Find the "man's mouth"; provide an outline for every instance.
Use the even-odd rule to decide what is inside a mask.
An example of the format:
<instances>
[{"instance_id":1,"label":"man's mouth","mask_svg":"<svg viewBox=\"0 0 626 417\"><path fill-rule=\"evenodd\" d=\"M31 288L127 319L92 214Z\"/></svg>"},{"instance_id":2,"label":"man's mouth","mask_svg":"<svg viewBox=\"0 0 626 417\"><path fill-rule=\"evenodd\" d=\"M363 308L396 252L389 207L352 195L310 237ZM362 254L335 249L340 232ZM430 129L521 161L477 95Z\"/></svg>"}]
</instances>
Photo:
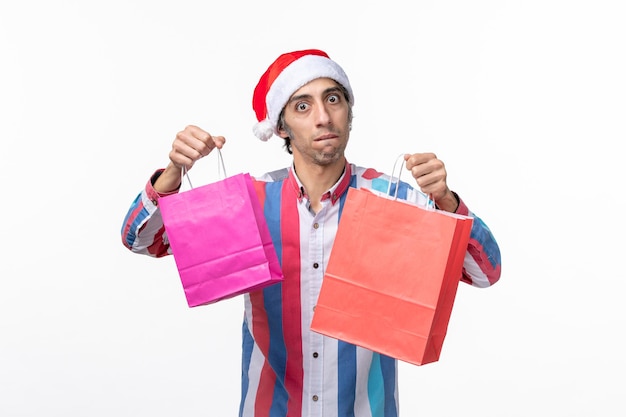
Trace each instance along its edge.
<instances>
[{"instance_id":1,"label":"man's mouth","mask_svg":"<svg viewBox=\"0 0 626 417\"><path fill-rule=\"evenodd\" d=\"M334 134L325 134L327 135L323 135L315 139L315 141L321 141L331 139L335 139L338 137Z\"/></svg>"}]
</instances>

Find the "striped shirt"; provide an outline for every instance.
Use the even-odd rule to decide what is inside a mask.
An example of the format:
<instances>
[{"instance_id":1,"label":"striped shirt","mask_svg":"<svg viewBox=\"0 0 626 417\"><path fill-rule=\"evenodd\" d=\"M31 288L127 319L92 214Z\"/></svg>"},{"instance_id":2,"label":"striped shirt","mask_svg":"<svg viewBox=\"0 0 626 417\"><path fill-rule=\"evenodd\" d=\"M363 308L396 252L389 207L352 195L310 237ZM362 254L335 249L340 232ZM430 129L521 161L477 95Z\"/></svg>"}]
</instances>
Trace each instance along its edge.
<instances>
[{"instance_id":1,"label":"striped shirt","mask_svg":"<svg viewBox=\"0 0 626 417\"><path fill-rule=\"evenodd\" d=\"M395 193L395 184L389 185L390 176L347 163L344 173L338 182L322 196L322 209L316 213L312 211L306 194L292 167L269 173L255 179L255 184L284 275L284 282L244 295L245 313L242 329L242 394L239 415L243 417L319 417L323 416L398 417L398 389L397 360L381 354L310 331L310 325L349 186ZM123 243L132 251L158 257L171 254L157 204L160 196L153 188L151 180L130 207L122 228ZM488 227L469 210L461 199L457 213L472 216L474 220L461 280L477 287L489 287L500 278L500 250ZM425 195L402 181L398 189L398 198L417 203L425 203Z\"/></svg>"}]
</instances>

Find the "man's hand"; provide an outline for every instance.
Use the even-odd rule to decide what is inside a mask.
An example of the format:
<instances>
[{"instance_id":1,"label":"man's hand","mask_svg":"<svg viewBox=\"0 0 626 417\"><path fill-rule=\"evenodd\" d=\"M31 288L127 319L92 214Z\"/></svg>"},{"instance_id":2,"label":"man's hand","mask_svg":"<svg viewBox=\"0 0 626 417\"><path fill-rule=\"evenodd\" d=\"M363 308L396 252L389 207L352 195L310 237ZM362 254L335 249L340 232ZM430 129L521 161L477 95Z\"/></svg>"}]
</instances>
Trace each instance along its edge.
<instances>
[{"instance_id":1,"label":"man's hand","mask_svg":"<svg viewBox=\"0 0 626 417\"><path fill-rule=\"evenodd\" d=\"M192 167L197 160L207 155L215 148L221 149L225 142L224 136L214 136L200 128L189 124L183 131L178 132L173 143L169 156L170 162L164 171L155 182L154 187L157 192L166 193L173 191L179 188L181 179L181 172L183 165L188 171Z\"/></svg>"},{"instance_id":2,"label":"man's hand","mask_svg":"<svg viewBox=\"0 0 626 417\"><path fill-rule=\"evenodd\" d=\"M455 212L458 207L459 202L455 196L448 187L446 182L447 174L444 163L433 153L416 153L414 154L406 154L404 158L407 168L415 179L422 192L431 196L435 203L440 209L451 212Z\"/></svg>"}]
</instances>

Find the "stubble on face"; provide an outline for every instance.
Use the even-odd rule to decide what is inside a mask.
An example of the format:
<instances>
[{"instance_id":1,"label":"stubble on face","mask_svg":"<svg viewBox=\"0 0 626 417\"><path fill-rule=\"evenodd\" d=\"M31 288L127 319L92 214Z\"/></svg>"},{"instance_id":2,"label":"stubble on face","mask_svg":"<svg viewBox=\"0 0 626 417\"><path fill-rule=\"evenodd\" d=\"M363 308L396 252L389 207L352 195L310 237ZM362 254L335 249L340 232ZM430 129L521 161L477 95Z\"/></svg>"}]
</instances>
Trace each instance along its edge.
<instances>
[{"instance_id":1,"label":"stubble on face","mask_svg":"<svg viewBox=\"0 0 626 417\"><path fill-rule=\"evenodd\" d=\"M340 87L337 83L331 80L315 80L295 93L293 99L288 105L295 103L295 108L301 101L307 103L304 107L324 106L324 112L320 114L327 115L328 121L320 122L327 117L316 116L316 109L309 112L300 112L293 108L286 109L283 128L290 139L292 150L296 159L308 164L320 166L327 166L342 161L349 137L350 111L349 104ZM333 97L333 100L340 100L329 105L328 97Z\"/></svg>"},{"instance_id":2,"label":"stubble on face","mask_svg":"<svg viewBox=\"0 0 626 417\"><path fill-rule=\"evenodd\" d=\"M322 166L329 165L340 160L344 155L348 140L347 134L335 127L330 128L317 131L308 138L301 138L287 127L285 129L289 133L291 140L291 144L294 154L299 156L314 164ZM318 140L317 138L330 134L335 135L338 139ZM342 136L346 135L345 139L339 139L344 137Z\"/></svg>"}]
</instances>

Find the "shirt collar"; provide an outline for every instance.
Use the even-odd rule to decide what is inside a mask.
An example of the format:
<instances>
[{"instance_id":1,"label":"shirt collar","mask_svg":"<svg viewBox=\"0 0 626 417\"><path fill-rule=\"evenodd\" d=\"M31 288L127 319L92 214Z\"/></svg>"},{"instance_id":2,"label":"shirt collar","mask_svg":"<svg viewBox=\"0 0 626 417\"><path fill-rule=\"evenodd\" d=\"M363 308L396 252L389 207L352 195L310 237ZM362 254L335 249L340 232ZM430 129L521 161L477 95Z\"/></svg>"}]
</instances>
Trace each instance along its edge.
<instances>
[{"instance_id":1,"label":"shirt collar","mask_svg":"<svg viewBox=\"0 0 626 417\"><path fill-rule=\"evenodd\" d=\"M351 178L351 164L346 160L345 166L342 175L336 183L326 192L322 195L321 202L330 199L333 206L347 190L349 186ZM306 198L308 199L304 188L297 176L295 172L295 166L292 164L289 170L289 174L288 181L293 188L297 197L299 204Z\"/></svg>"}]
</instances>

